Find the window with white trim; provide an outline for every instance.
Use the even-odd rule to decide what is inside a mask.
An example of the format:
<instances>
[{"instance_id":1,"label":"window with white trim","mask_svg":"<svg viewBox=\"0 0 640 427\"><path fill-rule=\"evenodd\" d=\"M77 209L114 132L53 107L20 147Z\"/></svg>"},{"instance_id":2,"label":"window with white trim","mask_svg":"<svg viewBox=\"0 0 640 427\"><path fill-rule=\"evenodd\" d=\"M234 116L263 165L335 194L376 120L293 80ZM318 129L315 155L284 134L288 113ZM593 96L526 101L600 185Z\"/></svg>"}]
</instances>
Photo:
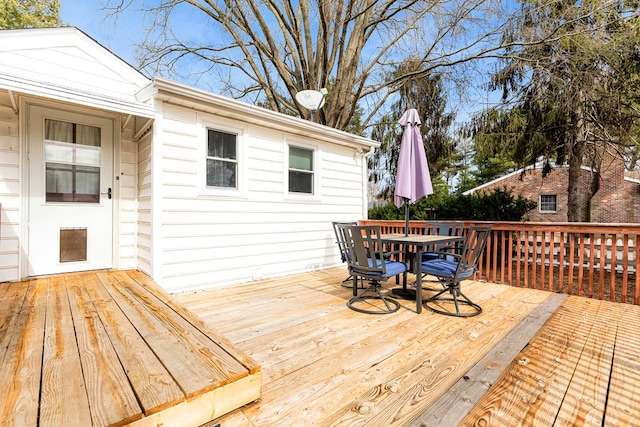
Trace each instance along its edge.
<instances>
[{"instance_id":1,"label":"window with white trim","mask_svg":"<svg viewBox=\"0 0 640 427\"><path fill-rule=\"evenodd\" d=\"M207 135L206 177L206 187L238 189L238 134L207 128Z\"/></svg>"},{"instance_id":2,"label":"window with white trim","mask_svg":"<svg viewBox=\"0 0 640 427\"><path fill-rule=\"evenodd\" d=\"M540 195L539 208L540 212L557 212L557 195Z\"/></svg>"},{"instance_id":3,"label":"window with white trim","mask_svg":"<svg viewBox=\"0 0 640 427\"><path fill-rule=\"evenodd\" d=\"M314 194L314 151L310 149L289 145L289 159L288 178L289 192L293 193Z\"/></svg>"}]
</instances>

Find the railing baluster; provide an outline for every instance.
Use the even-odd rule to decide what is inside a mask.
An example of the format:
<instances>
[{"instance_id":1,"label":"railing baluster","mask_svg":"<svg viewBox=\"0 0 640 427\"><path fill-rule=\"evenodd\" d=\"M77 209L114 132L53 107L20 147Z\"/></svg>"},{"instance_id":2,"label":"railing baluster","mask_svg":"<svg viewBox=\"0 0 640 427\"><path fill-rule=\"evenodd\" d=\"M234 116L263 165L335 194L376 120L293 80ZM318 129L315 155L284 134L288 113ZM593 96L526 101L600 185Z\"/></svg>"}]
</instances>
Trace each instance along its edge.
<instances>
[{"instance_id":1,"label":"railing baluster","mask_svg":"<svg viewBox=\"0 0 640 427\"><path fill-rule=\"evenodd\" d=\"M569 250L570 248L569 257L569 263L567 279L568 279L567 284L568 294L573 296L573 282L574 264L575 242L575 233L569 233Z\"/></svg>"},{"instance_id":2,"label":"railing baluster","mask_svg":"<svg viewBox=\"0 0 640 427\"><path fill-rule=\"evenodd\" d=\"M604 297L604 280L606 257L606 235L601 233L600 242L600 246L599 269L600 273L599 278L599 291L598 296L601 301Z\"/></svg>"},{"instance_id":3,"label":"railing baluster","mask_svg":"<svg viewBox=\"0 0 640 427\"><path fill-rule=\"evenodd\" d=\"M635 272L634 270L635 278L634 301L635 306L640 304L640 256L638 256L639 238L638 234L635 237L635 242L634 246L635 250Z\"/></svg>"},{"instance_id":4,"label":"railing baluster","mask_svg":"<svg viewBox=\"0 0 640 427\"><path fill-rule=\"evenodd\" d=\"M565 245L565 239L568 234L564 231L560 233L560 242L559 273L559 291L562 292L564 285L564 277Z\"/></svg>"},{"instance_id":5,"label":"railing baluster","mask_svg":"<svg viewBox=\"0 0 640 427\"><path fill-rule=\"evenodd\" d=\"M629 235L624 233L623 237L623 241L622 264L623 262L622 271L622 281L621 298L621 302L625 303L627 302L628 282L628 275L629 267L628 263L629 247Z\"/></svg>"},{"instance_id":6,"label":"railing baluster","mask_svg":"<svg viewBox=\"0 0 640 427\"><path fill-rule=\"evenodd\" d=\"M545 223L511 222L489 222L494 226L481 261L479 278L520 287L546 290L602 299L608 296L610 300L640 305L640 259L637 255L640 232L640 224ZM405 220L389 221L362 220L361 225L379 225L387 233L405 233ZM426 221L410 221L409 229L413 233L424 234ZM471 224L487 222L465 221L465 232ZM624 239L620 244L618 237Z\"/></svg>"},{"instance_id":7,"label":"railing baluster","mask_svg":"<svg viewBox=\"0 0 640 427\"><path fill-rule=\"evenodd\" d=\"M579 235L580 242L579 245L578 264L578 291L577 295L582 296L583 292L582 288L583 288L584 264L584 246L585 234L581 233Z\"/></svg>"},{"instance_id":8,"label":"railing baluster","mask_svg":"<svg viewBox=\"0 0 640 427\"><path fill-rule=\"evenodd\" d=\"M532 272L531 276L532 278L531 289L538 289L537 282L537 266L538 236L538 232L533 230L532 235L532 262L531 264L532 268Z\"/></svg>"},{"instance_id":9,"label":"railing baluster","mask_svg":"<svg viewBox=\"0 0 640 427\"><path fill-rule=\"evenodd\" d=\"M611 259L610 264L611 268L610 273L610 284L609 288L610 293L609 298L610 301L615 301L615 279L616 275L617 253L617 236L615 233L611 235Z\"/></svg>"},{"instance_id":10,"label":"railing baluster","mask_svg":"<svg viewBox=\"0 0 640 427\"><path fill-rule=\"evenodd\" d=\"M545 273L547 270L547 232L543 230L541 234L542 240L540 243L540 289L544 289L547 287L545 281L544 283Z\"/></svg>"},{"instance_id":11,"label":"railing baluster","mask_svg":"<svg viewBox=\"0 0 640 427\"><path fill-rule=\"evenodd\" d=\"M554 291L553 284L554 272L555 252L556 254L555 247L555 238L556 232L551 230L550 235L550 245L549 268L549 283L548 290L552 292Z\"/></svg>"},{"instance_id":12,"label":"railing baluster","mask_svg":"<svg viewBox=\"0 0 640 427\"><path fill-rule=\"evenodd\" d=\"M590 236L590 244L589 248L590 253L589 254L590 258L589 265L590 263L589 270L589 289L588 298L592 298L594 294L593 288L594 282L594 277L595 255L595 234L591 233Z\"/></svg>"}]
</instances>

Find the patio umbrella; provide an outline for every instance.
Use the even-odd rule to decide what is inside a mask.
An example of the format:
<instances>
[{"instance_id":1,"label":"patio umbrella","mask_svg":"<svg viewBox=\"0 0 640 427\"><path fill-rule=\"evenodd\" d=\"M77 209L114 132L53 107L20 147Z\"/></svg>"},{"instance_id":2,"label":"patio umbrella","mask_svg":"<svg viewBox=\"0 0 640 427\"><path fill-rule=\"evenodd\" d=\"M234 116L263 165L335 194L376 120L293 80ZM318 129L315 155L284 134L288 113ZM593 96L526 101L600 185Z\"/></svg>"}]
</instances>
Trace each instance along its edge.
<instances>
[{"instance_id":1,"label":"patio umbrella","mask_svg":"<svg viewBox=\"0 0 640 427\"><path fill-rule=\"evenodd\" d=\"M412 108L405 112L398 122L405 127L403 132L399 157L397 167L396 185L394 196L394 202L398 208L404 205L405 209L405 235L408 235L409 227L409 204L414 203L433 193L433 191L430 175L420 129L421 122L417 110Z\"/></svg>"}]
</instances>

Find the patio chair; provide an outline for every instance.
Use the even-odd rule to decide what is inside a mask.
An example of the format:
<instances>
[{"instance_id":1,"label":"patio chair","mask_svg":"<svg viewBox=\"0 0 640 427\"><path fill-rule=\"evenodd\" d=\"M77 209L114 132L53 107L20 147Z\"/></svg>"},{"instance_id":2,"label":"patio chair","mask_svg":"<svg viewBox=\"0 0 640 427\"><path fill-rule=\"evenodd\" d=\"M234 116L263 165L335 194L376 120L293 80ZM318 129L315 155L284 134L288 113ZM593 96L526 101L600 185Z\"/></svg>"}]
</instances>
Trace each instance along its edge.
<instances>
[{"instance_id":1,"label":"patio chair","mask_svg":"<svg viewBox=\"0 0 640 427\"><path fill-rule=\"evenodd\" d=\"M380 282L386 281L392 277L402 274L405 282L408 269L407 263L387 259L387 252L381 256L380 250L382 246L379 226L365 226L337 225L339 231L338 236L344 239L343 245L347 250L347 261L349 270L353 283L353 297L346 303L350 309L360 312L372 314L389 314L399 310L400 304L396 301L382 294ZM369 285L358 293L357 285L358 279L369 281ZM382 304L375 304L370 300L379 300Z\"/></svg>"},{"instance_id":2,"label":"patio chair","mask_svg":"<svg viewBox=\"0 0 640 427\"><path fill-rule=\"evenodd\" d=\"M446 258L436 258L422 263L422 272L434 276L440 281L444 288L425 301L423 305L431 311L442 314L459 317L468 317L475 316L481 313L482 309L478 304L474 303L461 292L460 282L470 278L477 272L478 261L486 246L487 240L492 228L489 224L488 226L471 226L467 232L464 242L458 253L446 252ZM452 304L455 311L447 309Z\"/></svg>"},{"instance_id":3,"label":"patio chair","mask_svg":"<svg viewBox=\"0 0 640 427\"><path fill-rule=\"evenodd\" d=\"M461 236L463 234L464 226L464 222L452 222L430 221L426 221L425 234L436 235ZM427 251L423 252L422 257L422 262L429 261L445 255L443 253L454 246L450 243L441 243L433 246Z\"/></svg>"},{"instance_id":4,"label":"patio chair","mask_svg":"<svg viewBox=\"0 0 640 427\"><path fill-rule=\"evenodd\" d=\"M332 224L336 238L336 241L338 245L340 252L341 261L344 263L347 261L348 254L348 250L345 246L345 239L340 237L339 235L342 231L338 227L338 225L349 225L354 226L358 225L357 220L352 222L332 222ZM342 281L341 285L348 288L352 288L352 276L350 275ZM360 282L361 284L357 287L360 289L364 289L364 283Z\"/></svg>"}]
</instances>

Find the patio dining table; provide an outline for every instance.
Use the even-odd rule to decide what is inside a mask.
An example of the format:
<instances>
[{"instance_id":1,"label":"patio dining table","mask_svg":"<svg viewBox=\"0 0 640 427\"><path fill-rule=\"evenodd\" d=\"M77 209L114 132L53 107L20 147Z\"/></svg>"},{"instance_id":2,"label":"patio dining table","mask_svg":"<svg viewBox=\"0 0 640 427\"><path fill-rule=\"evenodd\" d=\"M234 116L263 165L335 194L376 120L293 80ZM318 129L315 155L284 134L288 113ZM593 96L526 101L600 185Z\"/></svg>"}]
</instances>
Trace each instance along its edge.
<instances>
[{"instance_id":1,"label":"patio dining table","mask_svg":"<svg viewBox=\"0 0 640 427\"><path fill-rule=\"evenodd\" d=\"M433 235L411 234L407 235L398 233L400 234L380 234L382 244L401 245L405 248L403 251L406 257L410 252L415 254L415 264L413 273L416 273L416 310L418 314L422 312L422 265L421 261L424 248L439 243L450 243L463 242L464 236Z\"/></svg>"}]
</instances>

